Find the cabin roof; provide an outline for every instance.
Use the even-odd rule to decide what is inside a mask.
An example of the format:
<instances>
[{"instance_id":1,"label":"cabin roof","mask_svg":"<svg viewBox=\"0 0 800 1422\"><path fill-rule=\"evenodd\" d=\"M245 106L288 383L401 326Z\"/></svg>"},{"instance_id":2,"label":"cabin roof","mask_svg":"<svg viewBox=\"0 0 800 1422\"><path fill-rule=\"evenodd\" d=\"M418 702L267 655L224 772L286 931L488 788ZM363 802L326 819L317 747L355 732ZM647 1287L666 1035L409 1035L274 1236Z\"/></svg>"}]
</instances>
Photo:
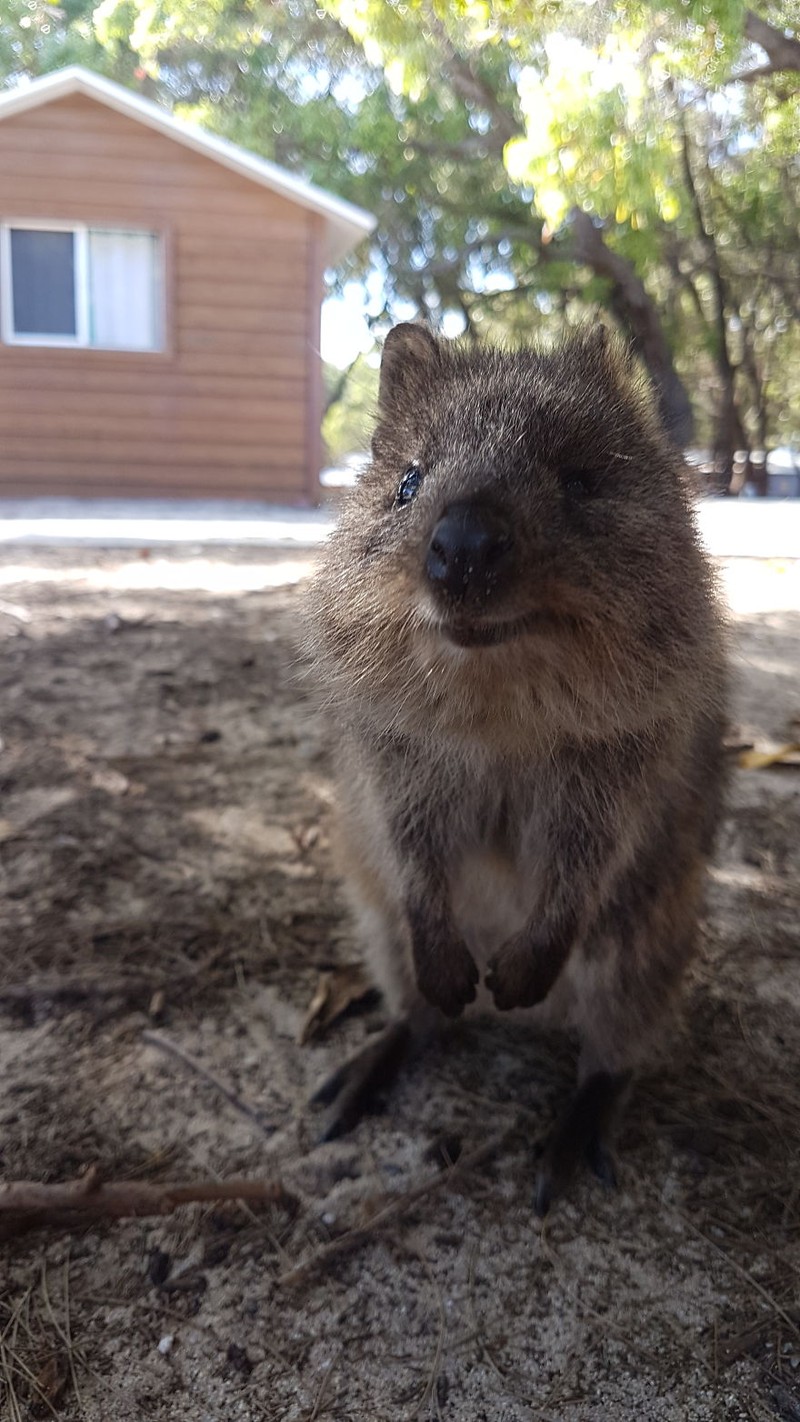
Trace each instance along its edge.
<instances>
[{"instance_id":1,"label":"cabin roof","mask_svg":"<svg viewBox=\"0 0 800 1422\"><path fill-rule=\"evenodd\" d=\"M325 260L333 266L375 228L376 220L373 215L317 187L242 147L173 115L163 108L116 83L75 64L30 81L23 80L13 88L0 94L0 120L74 94L81 94L155 130L250 180L322 216L326 224Z\"/></svg>"}]
</instances>

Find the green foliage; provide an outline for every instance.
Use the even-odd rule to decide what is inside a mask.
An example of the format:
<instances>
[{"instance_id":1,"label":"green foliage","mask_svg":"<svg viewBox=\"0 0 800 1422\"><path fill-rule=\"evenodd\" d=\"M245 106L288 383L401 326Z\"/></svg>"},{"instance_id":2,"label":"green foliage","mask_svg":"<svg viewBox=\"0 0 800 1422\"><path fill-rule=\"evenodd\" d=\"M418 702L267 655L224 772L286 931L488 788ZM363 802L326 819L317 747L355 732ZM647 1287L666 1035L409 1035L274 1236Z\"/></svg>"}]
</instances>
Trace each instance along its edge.
<instances>
[{"instance_id":1,"label":"green foliage","mask_svg":"<svg viewBox=\"0 0 800 1422\"><path fill-rule=\"evenodd\" d=\"M329 459L333 462L350 453L368 448L370 435L374 424L377 407L379 372L378 354L360 355L345 373L332 366L325 368L325 383L330 403L325 415L322 432Z\"/></svg>"},{"instance_id":2,"label":"green foliage","mask_svg":"<svg viewBox=\"0 0 800 1422\"><path fill-rule=\"evenodd\" d=\"M28 75L34 76L71 63L83 63L100 70L104 68L105 53L95 38L91 21L91 9L85 0L71 0L62 8L43 0L3 0L0 10L0 84Z\"/></svg>"}]
</instances>

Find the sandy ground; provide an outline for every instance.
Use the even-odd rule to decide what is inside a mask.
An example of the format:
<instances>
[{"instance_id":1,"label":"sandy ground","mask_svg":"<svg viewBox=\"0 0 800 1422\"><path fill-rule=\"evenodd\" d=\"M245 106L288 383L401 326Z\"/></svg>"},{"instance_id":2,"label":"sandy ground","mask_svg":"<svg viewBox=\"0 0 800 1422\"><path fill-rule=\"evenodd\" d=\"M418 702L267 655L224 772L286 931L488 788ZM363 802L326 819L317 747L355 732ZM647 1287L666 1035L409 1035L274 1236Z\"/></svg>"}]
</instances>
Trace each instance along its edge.
<instances>
[{"instance_id":1,"label":"sandy ground","mask_svg":"<svg viewBox=\"0 0 800 1422\"><path fill-rule=\"evenodd\" d=\"M464 1026L399 1084L387 1113L363 1122L346 1141L316 1147L306 1096L327 1070L381 1021L373 1003L303 1046L297 1038L321 973L354 957L330 862L327 764L296 642L307 554L236 550L117 553L7 547L0 554L0 934L0 1169L3 1179L67 1180L95 1163L109 1181L257 1177L282 1181L285 1197L270 1205L188 1205L168 1218L22 1233L0 1245L0 1416L102 1422L451 1419L455 1422L800 1419L800 767L735 772L710 889L703 947L670 1048L637 1090L621 1134L617 1193L585 1178L540 1226L531 1213L534 1146L569 1089L575 1064L569 1043L533 1039L507 1023ZM735 734L746 740L799 736L800 564L733 562L723 568L735 616Z\"/></svg>"}]
</instances>

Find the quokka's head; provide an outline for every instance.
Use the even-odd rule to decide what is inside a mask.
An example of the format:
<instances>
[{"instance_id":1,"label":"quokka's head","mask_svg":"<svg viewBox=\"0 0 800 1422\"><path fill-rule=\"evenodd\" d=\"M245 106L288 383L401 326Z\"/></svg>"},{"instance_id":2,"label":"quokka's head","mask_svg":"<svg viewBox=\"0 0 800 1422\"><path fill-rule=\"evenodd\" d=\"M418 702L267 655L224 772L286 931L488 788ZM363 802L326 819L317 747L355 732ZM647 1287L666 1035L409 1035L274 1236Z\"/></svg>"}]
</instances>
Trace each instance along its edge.
<instances>
[{"instance_id":1,"label":"quokka's head","mask_svg":"<svg viewBox=\"0 0 800 1422\"><path fill-rule=\"evenodd\" d=\"M316 587L318 647L343 693L385 716L394 729L424 730L438 723L454 731L493 735L504 722L518 734L532 717L575 733L601 734L651 718L681 669L694 662L712 621L706 576L692 524L683 462L660 428L651 394L624 351L601 326L580 334L551 353L473 348L436 339L424 326L403 323L387 336L381 366L378 419L370 462L345 506Z\"/></svg>"}]
</instances>

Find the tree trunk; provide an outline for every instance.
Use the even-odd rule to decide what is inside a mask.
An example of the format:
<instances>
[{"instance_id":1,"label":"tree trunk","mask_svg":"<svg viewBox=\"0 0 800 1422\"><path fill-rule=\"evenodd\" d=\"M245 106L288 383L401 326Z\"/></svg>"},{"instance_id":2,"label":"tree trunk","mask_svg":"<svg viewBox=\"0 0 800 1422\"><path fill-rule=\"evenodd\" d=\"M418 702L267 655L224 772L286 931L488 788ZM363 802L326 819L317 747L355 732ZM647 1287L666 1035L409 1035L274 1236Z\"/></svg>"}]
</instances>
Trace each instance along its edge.
<instances>
[{"instance_id":1,"label":"tree trunk","mask_svg":"<svg viewBox=\"0 0 800 1422\"><path fill-rule=\"evenodd\" d=\"M558 257L568 255L575 261L590 267L593 272L611 281L611 309L618 322L630 339L635 352L644 362L656 387L663 424L676 444L685 445L690 441L693 429L693 418L689 398L677 374L658 310L632 265L605 245L602 229L587 212L575 206L570 215L571 238L567 239L566 253L559 248Z\"/></svg>"},{"instance_id":2,"label":"tree trunk","mask_svg":"<svg viewBox=\"0 0 800 1422\"><path fill-rule=\"evenodd\" d=\"M727 316L730 303L727 285L712 227L706 220L694 175L691 158L689 135L684 115L681 123L682 139L682 160L685 181L695 215L699 239L704 250L714 296L714 312L715 358L721 386L720 399L716 415L713 453L716 479L720 492L738 492L744 481L744 477L736 484L734 477L735 454L739 451L745 451L745 478L749 461L749 442L741 417L736 396L736 368L731 354L728 331Z\"/></svg>"},{"instance_id":3,"label":"tree trunk","mask_svg":"<svg viewBox=\"0 0 800 1422\"><path fill-rule=\"evenodd\" d=\"M540 232L531 242L541 261L551 259L570 260L590 267L595 274L610 279L612 284L612 312L649 372L658 394L663 424L676 444L685 445L691 438L694 426L691 403L676 371L658 309L629 261L605 247L602 230L588 213L577 207L571 213L571 236L543 246ZM466 104L483 110L489 120L488 130L482 135L487 151L502 161L504 147L511 139L525 135L525 126L518 115L505 103L479 73L470 59L456 50L444 26L430 11L427 21L440 46L443 70L455 94Z\"/></svg>"}]
</instances>

